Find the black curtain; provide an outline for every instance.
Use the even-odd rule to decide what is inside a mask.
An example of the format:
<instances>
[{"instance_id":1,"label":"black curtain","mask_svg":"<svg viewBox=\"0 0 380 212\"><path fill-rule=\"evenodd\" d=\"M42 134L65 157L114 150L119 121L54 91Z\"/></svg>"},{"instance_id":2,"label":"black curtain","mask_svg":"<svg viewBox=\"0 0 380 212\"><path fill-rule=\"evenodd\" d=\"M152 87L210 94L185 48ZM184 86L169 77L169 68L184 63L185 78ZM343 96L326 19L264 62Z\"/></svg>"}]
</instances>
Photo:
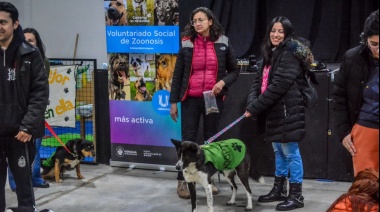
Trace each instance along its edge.
<instances>
[{"instance_id":1,"label":"black curtain","mask_svg":"<svg viewBox=\"0 0 380 212\"><path fill-rule=\"evenodd\" d=\"M238 58L247 58L249 54L261 55L260 46L263 39L267 25L275 16L285 16L291 21L295 29L296 34L309 40L316 60L323 62L339 62L345 51L359 44L360 38L359 36L363 29L364 22L371 12L378 9L379 5L378 0L179 0L180 20L180 30L182 31L189 21L191 12L196 8L202 6L210 8L218 18L231 42L237 54Z\"/></svg>"}]
</instances>

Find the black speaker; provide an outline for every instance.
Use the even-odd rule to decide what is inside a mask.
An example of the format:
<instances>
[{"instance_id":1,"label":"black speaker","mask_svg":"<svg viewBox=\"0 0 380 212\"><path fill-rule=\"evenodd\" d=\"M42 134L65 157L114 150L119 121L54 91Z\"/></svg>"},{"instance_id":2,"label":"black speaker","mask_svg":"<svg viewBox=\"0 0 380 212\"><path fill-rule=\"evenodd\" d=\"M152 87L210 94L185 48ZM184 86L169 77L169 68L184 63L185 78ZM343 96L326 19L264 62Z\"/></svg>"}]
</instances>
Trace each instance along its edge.
<instances>
[{"instance_id":1,"label":"black speaker","mask_svg":"<svg viewBox=\"0 0 380 212\"><path fill-rule=\"evenodd\" d=\"M96 150L97 162L103 164L108 164L111 157L110 131L110 122L109 109L108 86L108 70L94 70L95 104L95 110L96 132Z\"/></svg>"},{"instance_id":2,"label":"black speaker","mask_svg":"<svg viewBox=\"0 0 380 212\"><path fill-rule=\"evenodd\" d=\"M327 69L326 70L316 71L314 72L318 83L315 87L318 93L318 100L317 105L313 108L307 108L305 114L306 134L304 139L299 143L304 169L304 178L320 178L327 179L327 163L328 125L328 114L329 116L328 107L329 101L328 101L329 73Z\"/></svg>"}]
</instances>

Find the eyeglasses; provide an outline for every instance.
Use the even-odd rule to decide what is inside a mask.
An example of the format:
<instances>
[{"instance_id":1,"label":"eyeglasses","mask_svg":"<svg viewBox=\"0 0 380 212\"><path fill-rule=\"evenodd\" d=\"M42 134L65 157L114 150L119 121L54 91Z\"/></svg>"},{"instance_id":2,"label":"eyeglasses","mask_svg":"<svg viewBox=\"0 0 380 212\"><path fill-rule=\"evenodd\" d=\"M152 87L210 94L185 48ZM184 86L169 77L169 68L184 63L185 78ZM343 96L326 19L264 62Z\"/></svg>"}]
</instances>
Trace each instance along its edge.
<instances>
[{"instance_id":1,"label":"eyeglasses","mask_svg":"<svg viewBox=\"0 0 380 212\"><path fill-rule=\"evenodd\" d=\"M193 26L197 24L197 23L201 24L208 19L200 19L196 20L197 19L190 21L190 24Z\"/></svg>"},{"instance_id":2,"label":"eyeglasses","mask_svg":"<svg viewBox=\"0 0 380 212\"><path fill-rule=\"evenodd\" d=\"M375 45L370 42L367 41L367 44L370 49L374 51L378 51L379 49L379 44L378 43L376 44Z\"/></svg>"}]
</instances>

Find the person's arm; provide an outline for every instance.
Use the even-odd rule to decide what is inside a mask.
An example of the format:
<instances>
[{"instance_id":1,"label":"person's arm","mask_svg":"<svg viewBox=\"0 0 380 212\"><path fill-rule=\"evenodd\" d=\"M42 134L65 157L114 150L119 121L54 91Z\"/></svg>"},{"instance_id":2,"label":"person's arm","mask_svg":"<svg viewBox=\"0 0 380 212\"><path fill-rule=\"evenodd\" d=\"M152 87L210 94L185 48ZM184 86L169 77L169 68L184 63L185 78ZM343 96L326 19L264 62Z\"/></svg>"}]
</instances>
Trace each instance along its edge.
<instances>
[{"instance_id":1,"label":"person's arm","mask_svg":"<svg viewBox=\"0 0 380 212\"><path fill-rule=\"evenodd\" d=\"M181 101L180 96L180 91L183 80L184 70L185 66L184 61L184 56L183 49L180 49L178 54L173 74L171 89L170 94L170 103L177 103Z\"/></svg>"},{"instance_id":2,"label":"person's arm","mask_svg":"<svg viewBox=\"0 0 380 212\"><path fill-rule=\"evenodd\" d=\"M279 64L276 70L270 70L275 72L271 84L269 84L267 89L255 99L255 94L259 93L257 85L251 89L246 110L252 114L250 115L257 115L266 109L274 105L288 90L293 84L296 78L299 74L300 63L297 59L292 53L287 51L282 55L280 59Z\"/></svg>"},{"instance_id":3,"label":"person's arm","mask_svg":"<svg viewBox=\"0 0 380 212\"><path fill-rule=\"evenodd\" d=\"M184 70L185 66L184 61L184 56L183 49L181 48L178 53L173 75L171 88L169 101L171 105L170 110L170 114L172 119L176 122L177 122L178 114L178 108L177 103L181 101L180 96L180 91L183 81Z\"/></svg>"},{"instance_id":4,"label":"person's arm","mask_svg":"<svg viewBox=\"0 0 380 212\"><path fill-rule=\"evenodd\" d=\"M42 58L38 52L35 51L31 53L30 83L29 90L29 99L26 100L27 104L27 110L25 115L21 123L20 127L20 131L16 138L20 140L25 142L31 140L24 137L27 136L23 133L26 133L31 136L34 132L34 131L44 118L46 107L48 102L49 92L49 87L47 75L44 67L44 63Z\"/></svg>"},{"instance_id":5,"label":"person's arm","mask_svg":"<svg viewBox=\"0 0 380 212\"><path fill-rule=\"evenodd\" d=\"M236 55L231 43L228 40L228 45L226 59L226 67L227 75L222 79L225 85L224 86L228 87L234 83L238 78L240 70L238 66L237 61Z\"/></svg>"},{"instance_id":6,"label":"person's arm","mask_svg":"<svg viewBox=\"0 0 380 212\"><path fill-rule=\"evenodd\" d=\"M350 67L350 62L345 56L340 65L339 71L336 72L334 76L334 86L332 94L333 101L332 112L332 118L333 122L334 132L337 136L340 143L346 136L350 134L351 128L348 105L347 87L349 71Z\"/></svg>"}]
</instances>

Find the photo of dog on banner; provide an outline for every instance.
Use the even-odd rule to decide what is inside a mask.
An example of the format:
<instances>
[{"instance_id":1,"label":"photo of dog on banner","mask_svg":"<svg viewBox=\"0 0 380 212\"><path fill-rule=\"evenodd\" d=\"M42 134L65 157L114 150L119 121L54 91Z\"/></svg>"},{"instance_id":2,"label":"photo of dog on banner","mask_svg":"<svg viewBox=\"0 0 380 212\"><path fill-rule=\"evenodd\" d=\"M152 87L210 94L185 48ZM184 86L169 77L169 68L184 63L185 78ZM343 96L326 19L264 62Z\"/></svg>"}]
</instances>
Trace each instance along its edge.
<instances>
[{"instance_id":1,"label":"photo of dog on banner","mask_svg":"<svg viewBox=\"0 0 380 212\"><path fill-rule=\"evenodd\" d=\"M116 53L118 54L110 54L109 57L109 67L108 65L109 79L108 83L109 99L112 100L131 100L131 95L130 82L128 54L122 54Z\"/></svg>"},{"instance_id":2,"label":"photo of dog on banner","mask_svg":"<svg viewBox=\"0 0 380 212\"><path fill-rule=\"evenodd\" d=\"M137 101L151 101L154 92L155 86L156 67L155 56L154 54L129 54L129 73L131 84L131 99Z\"/></svg>"},{"instance_id":3,"label":"photo of dog on banner","mask_svg":"<svg viewBox=\"0 0 380 212\"><path fill-rule=\"evenodd\" d=\"M127 18L126 1L124 0L113 0L111 1L106 1L104 2L105 6L105 16L106 26L123 26L127 25Z\"/></svg>"},{"instance_id":4,"label":"photo of dog on banner","mask_svg":"<svg viewBox=\"0 0 380 212\"><path fill-rule=\"evenodd\" d=\"M154 0L127 0L127 19L128 25L137 26L145 25L149 26L154 25Z\"/></svg>"},{"instance_id":5,"label":"photo of dog on banner","mask_svg":"<svg viewBox=\"0 0 380 212\"><path fill-rule=\"evenodd\" d=\"M162 26L179 25L179 13L178 0L155 0L154 19L155 23L154 25L158 26Z\"/></svg>"}]
</instances>

